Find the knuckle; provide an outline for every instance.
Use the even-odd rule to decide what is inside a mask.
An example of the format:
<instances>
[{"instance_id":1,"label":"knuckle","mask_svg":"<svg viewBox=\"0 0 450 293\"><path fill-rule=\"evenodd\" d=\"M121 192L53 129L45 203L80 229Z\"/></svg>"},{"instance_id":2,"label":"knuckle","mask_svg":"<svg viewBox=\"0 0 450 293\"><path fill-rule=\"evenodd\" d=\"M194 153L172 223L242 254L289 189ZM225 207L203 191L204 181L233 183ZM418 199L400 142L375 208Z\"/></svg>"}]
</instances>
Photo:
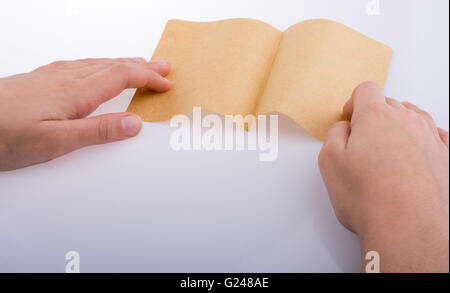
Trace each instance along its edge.
<instances>
[{"instance_id":1,"label":"knuckle","mask_svg":"<svg viewBox=\"0 0 450 293\"><path fill-rule=\"evenodd\" d=\"M408 124L413 126L417 128L418 127L425 127L427 124L427 122L422 115L421 115L415 111L411 110L409 110L404 113L406 113L406 117L405 117L408 122Z\"/></svg>"},{"instance_id":2,"label":"knuckle","mask_svg":"<svg viewBox=\"0 0 450 293\"><path fill-rule=\"evenodd\" d=\"M116 63L112 65L111 65L110 69L114 74L118 74L125 73L129 70L129 65L125 63Z\"/></svg>"},{"instance_id":3,"label":"knuckle","mask_svg":"<svg viewBox=\"0 0 450 293\"><path fill-rule=\"evenodd\" d=\"M66 61L55 61L53 62L42 66L37 68L35 71L39 71L54 70L58 69L64 66L65 62Z\"/></svg>"},{"instance_id":4,"label":"knuckle","mask_svg":"<svg viewBox=\"0 0 450 293\"><path fill-rule=\"evenodd\" d=\"M111 65L108 77L114 77L118 82L118 84L116 84L122 88L124 88L128 87L128 85L129 79L132 74L132 72L133 68L128 64L124 63L118 63Z\"/></svg>"},{"instance_id":5,"label":"knuckle","mask_svg":"<svg viewBox=\"0 0 450 293\"><path fill-rule=\"evenodd\" d=\"M97 130L98 138L102 141L108 141L111 135L109 129L109 125L108 120L104 118L100 118L98 123Z\"/></svg>"},{"instance_id":6,"label":"knuckle","mask_svg":"<svg viewBox=\"0 0 450 293\"><path fill-rule=\"evenodd\" d=\"M401 102L405 107L410 108L414 106L411 102L407 101L402 101L404 102Z\"/></svg>"},{"instance_id":7,"label":"knuckle","mask_svg":"<svg viewBox=\"0 0 450 293\"><path fill-rule=\"evenodd\" d=\"M429 120L432 121L433 119L431 115L427 112L423 110L419 110L419 112L424 118Z\"/></svg>"}]
</instances>

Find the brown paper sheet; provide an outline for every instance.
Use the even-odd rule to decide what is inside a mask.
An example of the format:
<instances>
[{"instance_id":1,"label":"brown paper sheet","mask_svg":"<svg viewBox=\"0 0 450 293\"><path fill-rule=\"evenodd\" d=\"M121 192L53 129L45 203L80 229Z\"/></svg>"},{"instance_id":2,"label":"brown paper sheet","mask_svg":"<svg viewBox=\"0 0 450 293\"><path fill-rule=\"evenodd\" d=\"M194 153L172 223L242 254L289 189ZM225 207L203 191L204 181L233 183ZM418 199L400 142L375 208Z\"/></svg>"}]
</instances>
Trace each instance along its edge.
<instances>
[{"instance_id":1,"label":"brown paper sheet","mask_svg":"<svg viewBox=\"0 0 450 293\"><path fill-rule=\"evenodd\" d=\"M328 20L316 19L298 23L282 33L273 27L260 21L249 19L232 19L221 21L200 23L174 20L169 20L152 60L168 60L172 67L172 71L167 77L172 83L172 88L166 93L155 93L147 89L138 89L127 111L138 114L145 121L152 122L169 120L173 115L190 113L195 105L224 115L249 114L257 115L271 112L279 112L287 115L315 137L323 139L329 126L342 119L342 108L356 86L362 82L370 80L384 87L392 53L390 48L361 34L342 24Z\"/></svg>"}]
</instances>

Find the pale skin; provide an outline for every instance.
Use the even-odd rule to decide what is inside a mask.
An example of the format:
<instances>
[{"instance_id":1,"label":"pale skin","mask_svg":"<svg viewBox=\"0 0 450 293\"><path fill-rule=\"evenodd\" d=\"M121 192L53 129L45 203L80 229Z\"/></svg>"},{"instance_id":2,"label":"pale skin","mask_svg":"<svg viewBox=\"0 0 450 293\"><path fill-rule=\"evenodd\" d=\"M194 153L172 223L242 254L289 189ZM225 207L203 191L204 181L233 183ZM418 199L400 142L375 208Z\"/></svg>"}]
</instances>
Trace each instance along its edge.
<instances>
[{"instance_id":1,"label":"pale skin","mask_svg":"<svg viewBox=\"0 0 450 293\"><path fill-rule=\"evenodd\" d=\"M350 122L338 122L330 128L319 157L319 166L338 220L361 238L362 266L364 272L365 252L373 250L380 253L381 272L449 272L449 136L447 132L437 127L430 115L413 105L385 97L379 87L372 83L364 83L356 88L351 98L344 107L344 113ZM116 96L126 88L148 88L155 91L168 91L171 83L163 77L171 71L167 61L148 62L141 58L120 58L116 59L92 59L56 62L28 73L0 79L0 171L12 170L48 161L85 146L123 140L137 135L143 125L139 117L130 113L119 113L88 117L99 105Z\"/></svg>"},{"instance_id":2,"label":"pale skin","mask_svg":"<svg viewBox=\"0 0 450 293\"><path fill-rule=\"evenodd\" d=\"M365 256L368 251L379 252L381 272L448 272L449 268L449 133L436 126L430 115L412 104L405 102L401 103L391 98L385 98L380 88L374 83L364 83L356 88L351 98L344 107L344 114L351 122L338 122L330 128L319 157L319 165L337 217L344 226L358 234L361 242L362 270L365 271Z\"/></svg>"},{"instance_id":3,"label":"pale skin","mask_svg":"<svg viewBox=\"0 0 450 293\"><path fill-rule=\"evenodd\" d=\"M0 79L0 170L11 170L47 161L88 145L101 144L125 139L138 135L142 124L138 116L128 113L117 113L85 118L101 104L117 95L127 88L145 87L155 91L167 91L170 87L170 82L163 77L170 72L170 66L167 61L147 62L142 58L119 58L117 59L89 59L74 61L59 61L39 68L32 72Z\"/></svg>"}]
</instances>

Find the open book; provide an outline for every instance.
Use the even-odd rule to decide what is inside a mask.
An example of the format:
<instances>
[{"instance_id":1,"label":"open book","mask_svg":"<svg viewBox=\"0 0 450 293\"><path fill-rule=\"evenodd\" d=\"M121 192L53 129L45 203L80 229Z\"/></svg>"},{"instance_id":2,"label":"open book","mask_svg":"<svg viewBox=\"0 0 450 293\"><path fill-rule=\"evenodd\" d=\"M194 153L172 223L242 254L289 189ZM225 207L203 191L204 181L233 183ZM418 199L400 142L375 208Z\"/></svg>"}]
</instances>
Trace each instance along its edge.
<instances>
[{"instance_id":1,"label":"open book","mask_svg":"<svg viewBox=\"0 0 450 293\"><path fill-rule=\"evenodd\" d=\"M232 19L215 22L193 22L174 20L168 22L152 60L168 60L173 69L167 78L172 81L172 88L166 93L155 93L146 89L138 89L127 111L138 114L145 121L153 122L169 120L173 115L191 113L194 105L225 115L248 114L257 115L272 112L280 112L290 117L315 137L323 139L330 125L342 119L342 107L350 97L353 90L360 82L373 81L384 87L391 58L392 51L389 47L367 37L342 24L333 21L318 19L301 22L282 32L265 23L250 19Z\"/></svg>"}]
</instances>

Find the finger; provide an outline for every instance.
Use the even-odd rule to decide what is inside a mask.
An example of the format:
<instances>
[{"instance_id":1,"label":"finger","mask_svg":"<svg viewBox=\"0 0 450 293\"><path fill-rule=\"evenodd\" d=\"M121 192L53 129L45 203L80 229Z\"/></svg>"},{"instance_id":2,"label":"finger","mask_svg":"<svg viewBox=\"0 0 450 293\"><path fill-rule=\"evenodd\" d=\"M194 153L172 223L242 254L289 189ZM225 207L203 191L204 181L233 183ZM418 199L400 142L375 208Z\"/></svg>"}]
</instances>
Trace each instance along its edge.
<instances>
[{"instance_id":1,"label":"finger","mask_svg":"<svg viewBox=\"0 0 450 293\"><path fill-rule=\"evenodd\" d=\"M324 147L330 147L337 150L343 150L346 148L351 131L351 124L347 121L341 121L332 125L329 129L325 138L324 143Z\"/></svg>"},{"instance_id":2,"label":"finger","mask_svg":"<svg viewBox=\"0 0 450 293\"><path fill-rule=\"evenodd\" d=\"M432 129L437 129L437 127L434 121L434 120L429 113L421 109L415 105L409 102L402 102L402 103L406 108L415 112L422 116L427 122Z\"/></svg>"},{"instance_id":3,"label":"finger","mask_svg":"<svg viewBox=\"0 0 450 293\"><path fill-rule=\"evenodd\" d=\"M399 109L405 109L405 106L403 104L396 100L388 97L386 97L386 103L394 108Z\"/></svg>"},{"instance_id":4,"label":"finger","mask_svg":"<svg viewBox=\"0 0 450 293\"><path fill-rule=\"evenodd\" d=\"M45 131L42 133L48 133L46 136L46 143L53 151L52 156L56 157L67 153L88 145L102 144L126 139L137 135L142 127L142 123L138 115L127 113L115 113L113 114L108 114L81 119L58 121L43 121L40 126Z\"/></svg>"},{"instance_id":5,"label":"finger","mask_svg":"<svg viewBox=\"0 0 450 293\"><path fill-rule=\"evenodd\" d=\"M75 78L87 78L93 74L106 69L118 63L119 62L115 63L105 64L101 64L90 66L88 66L72 70L73 72L72 73ZM161 61L154 61L142 63L145 65L150 69L154 71L163 76L165 76L169 73L171 68L169 63L168 62L164 60L159 60Z\"/></svg>"},{"instance_id":6,"label":"finger","mask_svg":"<svg viewBox=\"0 0 450 293\"><path fill-rule=\"evenodd\" d=\"M350 135L351 130L351 126L350 122L346 121L342 121L334 124L330 127L325 138L324 143L320 152L318 160L320 170L323 174L332 161L333 162L340 157L342 153L346 148Z\"/></svg>"},{"instance_id":7,"label":"finger","mask_svg":"<svg viewBox=\"0 0 450 293\"><path fill-rule=\"evenodd\" d=\"M439 135L443 142L448 148L449 146L449 132L448 132L441 128L438 128Z\"/></svg>"},{"instance_id":8,"label":"finger","mask_svg":"<svg viewBox=\"0 0 450 293\"><path fill-rule=\"evenodd\" d=\"M75 60L64 60L56 61L41 67L37 69L40 70L51 69L56 70L65 70L78 69L90 66L107 65L115 63L124 62L146 62L145 58L139 57L134 58L90 58Z\"/></svg>"},{"instance_id":9,"label":"finger","mask_svg":"<svg viewBox=\"0 0 450 293\"><path fill-rule=\"evenodd\" d=\"M158 60L156 61L152 61L148 62L148 64L149 68L153 70L163 76L164 76L168 75L171 69L170 63L164 60Z\"/></svg>"},{"instance_id":10,"label":"finger","mask_svg":"<svg viewBox=\"0 0 450 293\"><path fill-rule=\"evenodd\" d=\"M344 105L343 112L345 117L349 120L351 120L354 114L359 112L364 109L373 105L377 105L381 106L386 105L386 100L384 95L380 87L376 84L372 82L365 82L358 86L354 91L349 101Z\"/></svg>"},{"instance_id":11,"label":"finger","mask_svg":"<svg viewBox=\"0 0 450 293\"><path fill-rule=\"evenodd\" d=\"M112 65L119 63L138 63L147 64L149 68L155 71L164 76L168 74L170 70L170 66L168 62L164 60L160 60L148 62L142 57L137 57L133 58L90 58L77 60L67 61L56 61L50 64L41 67L36 70L52 69L57 70L75 70L77 69L92 72L96 70L100 70Z\"/></svg>"},{"instance_id":12,"label":"finger","mask_svg":"<svg viewBox=\"0 0 450 293\"><path fill-rule=\"evenodd\" d=\"M150 69L146 64L138 63L118 63L92 75L86 79L86 88L91 91L85 95L89 98L92 98L92 92L97 99L97 103L100 104L116 96L127 88L146 88L158 92L163 92L168 90L171 85L168 80L156 72Z\"/></svg>"},{"instance_id":13,"label":"finger","mask_svg":"<svg viewBox=\"0 0 450 293\"><path fill-rule=\"evenodd\" d=\"M170 66L168 62L164 60L161 60L148 62L143 59L139 61L134 60L138 58L120 58L116 59L109 59L112 61L102 60L105 62L99 62L96 64L86 66L70 68L65 70L71 72L75 78L86 78L95 73L103 70L115 64L122 63L134 63L138 62L148 66L148 68L158 73L163 76L166 76L170 71Z\"/></svg>"},{"instance_id":14,"label":"finger","mask_svg":"<svg viewBox=\"0 0 450 293\"><path fill-rule=\"evenodd\" d=\"M101 64L90 66L84 67L77 70L76 74L78 74L77 78L85 78L97 72L108 68L109 67L119 63L126 63L124 62L115 62L113 63ZM154 71L163 76L166 76L170 71L170 66L168 62L164 60L161 60L148 62L144 60L141 64L146 66L150 69Z\"/></svg>"}]
</instances>

